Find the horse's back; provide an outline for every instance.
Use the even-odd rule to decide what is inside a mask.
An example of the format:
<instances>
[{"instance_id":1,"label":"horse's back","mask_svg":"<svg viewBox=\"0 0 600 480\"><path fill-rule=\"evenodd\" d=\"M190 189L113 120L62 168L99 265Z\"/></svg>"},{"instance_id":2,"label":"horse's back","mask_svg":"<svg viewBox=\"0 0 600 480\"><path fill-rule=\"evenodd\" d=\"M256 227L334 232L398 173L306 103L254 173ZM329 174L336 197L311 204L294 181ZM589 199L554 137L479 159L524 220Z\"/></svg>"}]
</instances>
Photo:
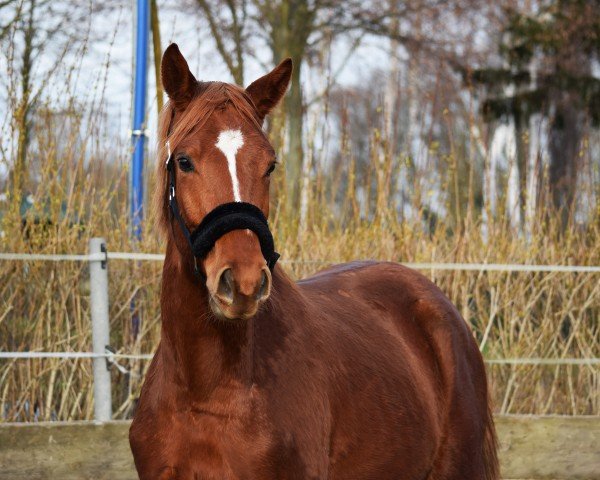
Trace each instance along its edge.
<instances>
[{"instance_id":1,"label":"horse's back","mask_svg":"<svg viewBox=\"0 0 600 480\"><path fill-rule=\"evenodd\" d=\"M350 389L362 389L366 394L346 391L339 404L345 404L352 397L364 407L355 408L357 416L382 415L383 428L399 451L409 453L417 444L430 453L419 457L430 462L433 470L443 472L439 478L453 478L450 472L471 470L476 478L483 462L470 448L483 443L488 412L487 385L482 359L472 335L458 311L438 288L424 276L413 270L395 263L356 262L333 267L298 283L299 287L318 309L322 329L327 331L336 347L331 362L336 365L335 357L345 360L346 366L341 366ZM402 468L415 466L414 456ZM419 425L419 432L414 431L414 425ZM462 456L450 452L464 452Z\"/></svg>"},{"instance_id":2,"label":"horse's back","mask_svg":"<svg viewBox=\"0 0 600 480\"><path fill-rule=\"evenodd\" d=\"M467 356L471 361L473 351L480 357L469 328L455 307L437 286L420 273L397 263L365 261L337 265L298 282L298 286L311 301L319 307L325 317L340 329L352 324L361 329L383 329L380 334L391 335L403 344L399 349L410 348L419 352L425 349L421 341L427 341L429 346L432 339L456 349L459 356ZM447 353L434 349L436 354L449 358Z\"/></svg>"},{"instance_id":3,"label":"horse's back","mask_svg":"<svg viewBox=\"0 0 600 480\"><path fill-rule=\"evenodd\" d=\"M460 356L470 353L475 345L469 329L457 310L437 286L416 271L396 263L395 262L355 262L337 265L297 283L300 288L313 304L318 306L324 317L336 328L345 329L350 325L364 333L365 329L380 336L390 335L402 344L398 348L402 351L408 347L416 352L431 351L431 340L437 340L451 348L458 348ZM447 353L434 349L436 354L440 354L447 358Z\"/></svg>"}]
</instances>

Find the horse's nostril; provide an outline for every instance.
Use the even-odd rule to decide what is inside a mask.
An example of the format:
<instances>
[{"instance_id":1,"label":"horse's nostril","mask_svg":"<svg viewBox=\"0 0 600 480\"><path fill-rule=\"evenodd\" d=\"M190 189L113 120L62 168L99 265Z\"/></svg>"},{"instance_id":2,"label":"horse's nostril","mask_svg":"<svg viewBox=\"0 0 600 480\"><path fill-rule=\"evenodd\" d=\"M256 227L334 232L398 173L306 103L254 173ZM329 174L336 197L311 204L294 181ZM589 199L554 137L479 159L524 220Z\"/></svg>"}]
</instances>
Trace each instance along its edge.
<instances>
[{"instance_id":1,"label":"horse's nostril","mask_svg":"<svg viewBox=\"0 0 600 480\"><path fill-rule=\"evenodd\" d=\"M265 298L269 294L270 286L270 279L265 270L264 269L261 273L261 281L259 290L257 294L256 298L260 300Z\"/></svg>"},{"instance_id":2,"label":"horse's nostril","mask_svg":"<svg viewBox=\"0 0 600 480\"><path fill-rule=\"evenodd\" d=\"M233 303L234 291L233 276L231 268L227 268L222 272L218 282L217 293L222 300L228 303Z\"/></svg>"}]
</instances>

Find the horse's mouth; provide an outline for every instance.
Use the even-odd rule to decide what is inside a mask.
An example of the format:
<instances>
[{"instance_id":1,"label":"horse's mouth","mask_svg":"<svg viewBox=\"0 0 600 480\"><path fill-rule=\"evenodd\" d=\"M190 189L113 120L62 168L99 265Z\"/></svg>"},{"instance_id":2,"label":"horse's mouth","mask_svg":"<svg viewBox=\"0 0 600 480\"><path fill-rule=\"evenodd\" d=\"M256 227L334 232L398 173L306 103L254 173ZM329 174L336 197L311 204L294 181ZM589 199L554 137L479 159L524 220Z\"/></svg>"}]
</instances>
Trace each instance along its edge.
<instances>
[{"instance_id":1,"label":"horse's mouth","mask_svg":"<svg viewBox=\"0 0 600 480\"><path fill-rule=\"evenodd\" d=\"M232 304L228 304L209 294L209 304L214 316L218 319L226 322L235 323L247 320L255 316L258 310L259 302L256 301L250 302L242 306Z\"/></svg>"}]
</instances>

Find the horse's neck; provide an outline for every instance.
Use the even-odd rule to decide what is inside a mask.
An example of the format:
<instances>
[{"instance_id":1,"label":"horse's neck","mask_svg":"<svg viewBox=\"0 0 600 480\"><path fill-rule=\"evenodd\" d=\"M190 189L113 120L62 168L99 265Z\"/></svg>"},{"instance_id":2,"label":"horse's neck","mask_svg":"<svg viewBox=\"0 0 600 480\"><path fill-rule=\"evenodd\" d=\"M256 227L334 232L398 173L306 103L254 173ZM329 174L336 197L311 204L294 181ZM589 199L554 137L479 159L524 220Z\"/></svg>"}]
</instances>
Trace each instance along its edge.
<instances>
[{"instance_id":1,"label":"horse's neck","mask_svg":"<svg viewBox=\"0 0 600 480\"><path fill-rule=\"evenodd\" d=\"M163 271L161 295L162 330L161 347L162 362L165 374L196 398L207 398L217 387L232 385L249 387L254 381L254 336L255 318L237 324L228 323L214 318L208 302L208 292L203 282L194 276L191 267L191 259L184 259L173 243L169 241ZM280 321L271 308L269 312L261 314L261 322ZM289 281L284 273L280 273L286 285ZM276 297L280 293L274 290L272 295Z\"/></svg>"}]
</instances>

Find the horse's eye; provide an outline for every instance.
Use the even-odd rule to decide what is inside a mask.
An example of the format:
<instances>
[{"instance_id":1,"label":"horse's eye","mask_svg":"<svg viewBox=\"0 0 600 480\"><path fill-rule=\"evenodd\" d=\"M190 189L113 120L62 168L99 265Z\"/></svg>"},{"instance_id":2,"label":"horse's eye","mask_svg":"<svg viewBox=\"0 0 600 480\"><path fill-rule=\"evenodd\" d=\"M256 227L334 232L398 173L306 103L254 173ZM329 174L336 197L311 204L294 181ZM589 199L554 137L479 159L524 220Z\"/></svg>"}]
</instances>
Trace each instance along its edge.
<instances>
[{"instance_id":1,"label":"horse's eye","mask_svg":"<svg viewBox=\"0 0 600 480\"><path fill-rule=\"evenodd\" d=\"M193 170L194 169L193 164L190 158L186 156L181 156L176 158L180 169L181 170L185 172L189 172Z\"/></svg>"},{"instance_id":2,"label":"horse's eye","mask_svg":"<svg viewBox=\"0 0 600 480\"><path fill-rule=\"evenodd\" d=\"M276 164L278 162L272 162L269 167L265 175L267 177L269 177L274 170L275 170Z\"/></svg>"}]
</instances>

